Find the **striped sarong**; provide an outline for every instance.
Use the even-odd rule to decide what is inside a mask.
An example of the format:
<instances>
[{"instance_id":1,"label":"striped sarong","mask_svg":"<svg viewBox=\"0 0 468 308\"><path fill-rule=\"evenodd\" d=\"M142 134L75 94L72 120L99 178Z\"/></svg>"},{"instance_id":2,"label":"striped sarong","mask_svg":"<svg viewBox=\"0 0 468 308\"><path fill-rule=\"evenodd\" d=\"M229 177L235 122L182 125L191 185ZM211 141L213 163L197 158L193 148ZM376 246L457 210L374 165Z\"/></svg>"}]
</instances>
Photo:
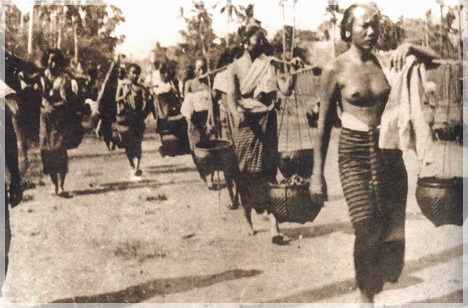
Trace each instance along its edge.
<instances>
[{"instance_id":1,"label":"striped sarong","mask_svg":"<svg viewBox=\"0 0 468 308\"><path fill-rule=\"evenodd\" d=\"M401 274L404 262L404 248L405 244L404 227L407 192L407 175L402 156L402 152L398 150L383 150L378 148L378 130L372 130L365 132L342 128L339 144L339 161L340 177L345 198L349 208L350 217L354 228L356 237L354 251L354 258L357 282L359 289L369 295L379 293L382 289L385 282L396 282Z\"/></svg>"},{"instance_id":2,"label":"striped sarong","mask_svg":"<svg viewBox=\"0 0 468 308\"><path fill-rule=\"evenodd\" d=\"M239 192L243 203L256 209L259 213L265 210L269 199L267 193L268 182L275 182L277 169L276 157L278 150L277 127L277 119L275 110L267 113L245 113L245 120L239 126L233 130L233 139L238 160L240 173L239 184Z\"/></svg>"}]
</instances>

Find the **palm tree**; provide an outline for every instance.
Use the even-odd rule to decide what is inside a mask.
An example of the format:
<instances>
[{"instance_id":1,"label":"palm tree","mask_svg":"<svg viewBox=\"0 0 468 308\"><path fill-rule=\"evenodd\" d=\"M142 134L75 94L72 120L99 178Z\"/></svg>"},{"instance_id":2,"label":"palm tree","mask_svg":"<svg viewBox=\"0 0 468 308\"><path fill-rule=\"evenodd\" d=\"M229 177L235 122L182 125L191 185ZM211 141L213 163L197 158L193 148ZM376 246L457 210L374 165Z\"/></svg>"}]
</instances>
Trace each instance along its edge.
<instances>
[{"instance_id":1,"label":"palm tree","mask_svg":"<svg viewBox=\"0 0 468 308\"><path fill-rule=\"evenodd\" d=\"M210 60L208 52L210 45L209 39L206 35L208 30L212 23L212 16L209 12L205 5L203 1L197 2L193 2L195 9L191 9L196 15L195 22L198 30L198 34L200 39L202 50L203 55L207 62L208 70L210 64ZM213 8L212 9L216 7L217 3Z\"/></svg>"},{"instance_id":2,"label":"palm tree","mask_svg":"<svg viewBox=\"0 0 468 308\"><path fill-rule=\"evenodd\" d=\"M237 16L240 21L244 26L248 24L254 19L253 14L254 16L254 6L253 4L249 4L248 6L239 5L238 10L238 14ZM260 21L256 20L255 20L259 25L260 23Z\"/></svg>"},{"instance_id":3,"label":"palm tree","mask_svg":"<svg viewBox=\"0 0 468 308\"><path fill-rule=\"evenodd\" d=\"M339 0L328 0L328 5L326 9L326 12L331 15L330 17L330 21L332 28L331 37L333 44L333 56L336 57L336 31L337 17L337 13L343 13L343 10L339 8L338 1Z\"/></svg>"},{"instance_id":4,"label":"palm tree","mask_svg":"<svg viewBox=\"0 0 468 308\"><path fill-rule=\"evenodd\" d=\"M458 39L457 43L458 49L458 60L461 60L463 56L463 41L462 32L463 34L462 27L462 17L463 5L461 0L460 0L458 5L455 6L455 10L457 11L458 23Z\"/></svg>"},{"instance_id":5,"label":"palm tree","mask_svg":"<svg viewBox=\"0 0 468 308\"><path fill-rule=\"evenodd\" d=\"M444 0L435 0L436 3L439 4L440 8L441 28L440 26L440 42L441 50L440 48L441 57L443 57L444 52L443 43L444 37L443 16Z\"/></svg>"},{"instance_id":6,"label":"palm tree","mask_svg":"<svg viewBox=\"0 0 468 308\"><path fill-rule=\"evenodd\" d=\"M232 22L234 14L237 18L240 16L240 12L237 7L232 4L232 0L226 0L226 4L220 9L220 13L222 14L227 11L227 24L226 43L226 47L229 47L229 43L230 23Z\"/></svg>"},{"instance_id":7,"label":"palm tree","mask_svg":"<svg viewBox=\"0 0 468 308\"><path fill-rule=\"evenodd\" d=\"M32 54L32 44L33 28L34 10L34 3L33 1L29 12L30 15L29 18L28 41L28 47L27 49L29 58Z\"/></svg>"},{"instance_id":8,"label":"palm tree","mask_svg":"<svg viewBox=\"0 0 468 308\"><path fill-rule=\"evenodd\" d=\"M75 64L78 64L79 53L78 34L78 28L83 27L85 23L86 13L86 9L84 1L78 0L74 0L73 5L69 5L66 12L66 16L71 22L73 32L74 44L74 60Z\"/></svg>"}]
</instances>

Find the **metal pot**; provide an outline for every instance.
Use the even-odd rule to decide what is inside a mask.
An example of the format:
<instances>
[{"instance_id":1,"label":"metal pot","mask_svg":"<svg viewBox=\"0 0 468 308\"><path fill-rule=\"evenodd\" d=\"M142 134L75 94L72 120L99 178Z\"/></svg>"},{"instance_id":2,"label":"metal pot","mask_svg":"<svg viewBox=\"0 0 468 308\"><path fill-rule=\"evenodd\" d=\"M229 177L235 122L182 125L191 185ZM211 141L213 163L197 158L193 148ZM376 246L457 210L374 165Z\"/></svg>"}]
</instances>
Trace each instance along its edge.
<instances>
[{"instance_id":1,"label":"metal pot","mask_svg":"<svg viewBox=\"0 0 468 308\"><path fill-rule=\"evenodd\" d=\"M418 179L418 185L416 191L416 198L419 206L423 214L437 227L448 224L460 226L463 224L463 179L458 177L459 178L444 179L432 177L427 177Z\"/></svg>"}]
</instances>

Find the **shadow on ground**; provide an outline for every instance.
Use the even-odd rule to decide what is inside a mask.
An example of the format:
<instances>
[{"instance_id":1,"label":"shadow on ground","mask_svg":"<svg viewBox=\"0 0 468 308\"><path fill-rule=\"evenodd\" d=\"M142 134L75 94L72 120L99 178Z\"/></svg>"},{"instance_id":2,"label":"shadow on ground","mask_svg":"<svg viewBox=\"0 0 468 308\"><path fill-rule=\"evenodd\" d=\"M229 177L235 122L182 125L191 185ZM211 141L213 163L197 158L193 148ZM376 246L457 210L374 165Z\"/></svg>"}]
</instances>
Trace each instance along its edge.
<instances>
[{"instance_id":1,"label":"shadow on ground","mask_svg":"<svg viewBox=\"0 0 468 308\"><path fill-rule=\"evenodd\" d=\"M447 249L438 253L407 262L401 278L398 283L395 284L390 288L395 289L399 289L407 287L424 282L422 279L412 276L410 274L435 265L446 262L463 255L463 244L455 247ZM346 280L326 285L319 288L309 290L294 294L289 296L266 301L269 303L311 303L318 302L325 299L339 296L356 291L354 279ZM441 298L429 299L426 302L433 302L444 299L446 297L451 300L459 300L460 298L459 294L455 292L457 294L450 294ZM461 302L463 302L463 298L461 295Z\"/></svg>"},{"instance_id":2,"label":"shadow on ground","mask_svg":"<svg viewBox=\"0 0 468 308\"><path fill-rule=\"evenodd\" d=\"M129 287L119 291L101 294L86 296L81 296L56 300L51 303L139 303L159 295L166 295L175 293L186 292L195 289L205 287L226 281L234 280L256 276L262 273L262 271L256 270L249 270L235 269L212 275L171 278L158 279L146 282L142 284Z\"/></svg>"},{"instance_id":3,"label":"shadow on ground","mask_svg":"<svg viewBox=\"0 0 468 308\"><path fill-rule=\"evenodd\" d=\"M434 298L424 299L426 300L411 303L463 303L463 294L464 292L468 292L468 288L463 290L458 290L449 294L440 297Z\"/></svg>"},{"instance_id":4,"label":"shadow on ground","mask_svg":"<svg viewBox=\"0 0 468 308\"><path fill-rule=\"evenodd\" d=\"M197 179L196 180L174 181L165 182L161 182L156 180L143 180L134 182L132 181L126 181L112 182L101 184L97 188L92 187L87 189L75 190L70 193L77 196L84 195L89 195L105 193L113 191L118 191L134 189L143 188L155 188L169 185L190 184L197 183L201 181Z\"/></svg>"},{"instance_id":5,"label":"shadow on ground","mask_svg":"<svg viewBox=\"0 0 468 308\"><path fill-rule=\"evenodd\" d=\"M309 227L288 228L282 229L282 233L287 236L293 239L298 239L302 235L303 238L313 238L320 237L336 232L343 232L349 234L354 234L353 228L350 222L339 222L341 223L336 223L320 225L316 225Z\"/></svg>"}]
</instances>

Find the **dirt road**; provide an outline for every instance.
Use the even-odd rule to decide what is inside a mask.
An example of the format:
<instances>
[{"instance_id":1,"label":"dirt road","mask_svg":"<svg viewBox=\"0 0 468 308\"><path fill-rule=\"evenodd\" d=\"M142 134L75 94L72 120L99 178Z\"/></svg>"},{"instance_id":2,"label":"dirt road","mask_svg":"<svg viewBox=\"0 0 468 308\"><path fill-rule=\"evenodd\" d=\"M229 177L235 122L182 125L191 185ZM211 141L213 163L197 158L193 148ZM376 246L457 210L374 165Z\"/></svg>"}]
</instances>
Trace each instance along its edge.
<instances>
[{"instance_id":1,"label":"dirt road","mask_svg":"<svg viewBox=\"0 0 468 308\"><path fill-rule=\"evenodd\" d=\"M354 302L356 295L352 251L354 238L338 177L336 156L338 131L334 131L326 173L330 200L314 222L302 225L285 223L281 225L282 232L290 238L289 245L277 246L271 244L268 232L268 222L265 216L254 215L254 225L258 232L254 237L247 236L241 210L229 211L225 207L228 198L226 189L222 189L220 205L217 191L206 190L199 177L189 155L162 159L157 152L158 139L149 133L144 143L143 165L144 181L130 182L126 160L122 151L108 152L103 143L93 138L86 139L78 150L71 151L70 172L66 185L75 197L71 199L58 198L50 194L51 187L47 178L41 180L47 184L25 191L25 202L11 211L13 239L10 254L11 259L6 288L7 301L19 303L85 302L91 303L182 302L288 302L337 303ZM406 155L409 163L410 189L407 213L407 246L405 270L399 282L386 288L375 300L380 303L441 302L459 302L463 300L462 291L463 241L461 228L452 226L436 228L421 214L414 197L416 173L414 155Z\"/></svg>"}]
</instances>

